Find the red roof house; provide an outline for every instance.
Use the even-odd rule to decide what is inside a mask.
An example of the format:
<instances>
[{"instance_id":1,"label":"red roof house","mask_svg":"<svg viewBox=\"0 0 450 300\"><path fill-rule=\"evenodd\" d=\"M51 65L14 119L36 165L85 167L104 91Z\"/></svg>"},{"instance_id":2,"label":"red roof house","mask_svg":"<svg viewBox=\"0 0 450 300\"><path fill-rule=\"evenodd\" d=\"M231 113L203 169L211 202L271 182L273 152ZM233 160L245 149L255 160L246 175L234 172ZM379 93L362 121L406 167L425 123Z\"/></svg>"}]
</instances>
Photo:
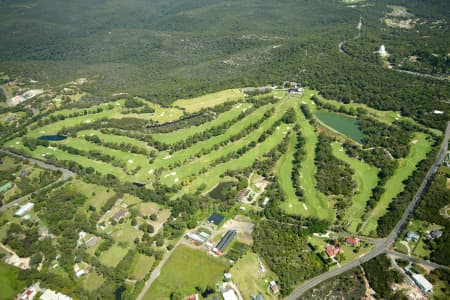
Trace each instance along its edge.
<instances>
[{"instance_id":1,"label":"red roof house","mask_svg":"<svg viewBox=\"0 0 450 300\"><path fill-rule=\"evenodd\" d=\"M339 253L343 252L342 248L333 246L334 245L328 244L326 248L326 252L329 257L332 258L336 257Z\"/></svg>"},{"instance_id":2,"label":"red roof house","mask_svg":"<svg viewBox=\"0 0 450 300\"><path fill-rule=\"evenodd\" d=\"M344 240L347 244L358 247L360 246L360 240L356 238L354 238L346 237Z\"/></svg>"}]
</instances>

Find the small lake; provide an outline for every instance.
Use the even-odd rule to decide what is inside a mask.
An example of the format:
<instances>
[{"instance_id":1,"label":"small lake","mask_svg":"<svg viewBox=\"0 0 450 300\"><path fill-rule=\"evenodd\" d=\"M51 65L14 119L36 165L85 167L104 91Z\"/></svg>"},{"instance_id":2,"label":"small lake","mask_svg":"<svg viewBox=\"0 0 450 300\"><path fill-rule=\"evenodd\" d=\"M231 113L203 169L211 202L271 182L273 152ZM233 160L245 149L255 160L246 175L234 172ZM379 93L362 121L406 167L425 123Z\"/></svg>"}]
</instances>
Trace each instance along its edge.
<instances>
[{"instance_id":1,"label":"small lake","mask_svg":"<svg viewBox=\"0 0 450 300\"><path fill-rule=\"evenodd\" d=\"M357 142L361 143L364 137L364 133L359 129L357 119L346 116L343 114L333 112L325 111L316 111L314 114L319 120L328 126L341 133L349 137Z\"/></svg>"},{"instance_id":2,"label":"small lake","mask_svg":"<svg viewBox=\"0 0 450 300\"><path fill-rule=\"evenodd\" d=\"M61 141L66 139L66 136L56 135L43 135L45 136L40 136L39 138L40 140L55 141Z\"/></svg>"}]
</instances>

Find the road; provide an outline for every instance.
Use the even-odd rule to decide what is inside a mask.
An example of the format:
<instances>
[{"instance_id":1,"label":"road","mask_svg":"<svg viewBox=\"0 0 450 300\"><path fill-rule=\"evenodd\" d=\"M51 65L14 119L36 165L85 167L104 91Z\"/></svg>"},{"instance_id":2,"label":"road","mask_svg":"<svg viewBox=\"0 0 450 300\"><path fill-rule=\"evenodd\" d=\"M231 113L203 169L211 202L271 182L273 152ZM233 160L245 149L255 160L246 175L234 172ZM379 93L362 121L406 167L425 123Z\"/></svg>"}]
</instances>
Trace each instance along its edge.
<instances>
[{"instance_id":1,"label":"road","mask_svg":"<svg viewBox=\"0 0 450 300\"><path fill-rule=\"evenodd\" d=\"M311 279L303 283L294 290L286 299L294 300L300 297L304 293L315 286L326 280L330 279L347 271L364 263L381 254L386 252L389 247L396 239L401 232L404 225L415 208L431 178L443 161L447 152L448 143L450 135L450 122L448 122L439 152L434 162L412 200L400 220L391 232L386 238L378 240L376 244L376 247L366 254L355 260L349 262L341 267L322 274ZM426 262L421 260L421 263Z\"/></svg>"},{"instance_id":2,"label":"road","mask_svg":"<svg viewBox=\"0 0 450 300\"><path fill-rule=\"evenodd\" d=\"M48 169L54 171L60 171L62 175L59 179L52 183L46 186L39 189L38 191L49 187L57 183L68 179L74 176L76 174L69 170L49 164L35 159L14 153L6 150L0 149L0 152L20 159L29 161L29 162L33 163L42 168ZM19 198L0 207L0 212L1 212L13 206L15 206L29 199L33 193L38 192L36 191L32 193Z\"/></svg>"},{"instance_id":3,"label":"road","mask_svg":"<svg viewBox=\"0 0 450 300\"><path fill-rule=\"evenodd\" d=\"M394 256L411 261L412 262L424 265L435 269L437 268L450 269L449 267L445 266L426 260L410 256L410 255L405 254L394 251L388 250L385 251L385 253Z\"/></svg>"}]
</instances>

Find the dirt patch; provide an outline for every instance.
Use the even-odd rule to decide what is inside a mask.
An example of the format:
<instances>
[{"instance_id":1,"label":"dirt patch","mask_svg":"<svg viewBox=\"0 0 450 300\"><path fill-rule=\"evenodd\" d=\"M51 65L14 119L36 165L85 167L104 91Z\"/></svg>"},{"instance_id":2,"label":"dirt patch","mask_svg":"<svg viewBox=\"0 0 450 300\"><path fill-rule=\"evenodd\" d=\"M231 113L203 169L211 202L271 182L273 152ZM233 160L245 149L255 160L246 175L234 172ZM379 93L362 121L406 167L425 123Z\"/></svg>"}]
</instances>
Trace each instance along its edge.
<instances>
[{"instance_id":1,"label":"dirt patch","mask_svg":"<svg viewBox=\"0 0 450 300\"><path fill-rule=\"evenodd\" d=\"M249 221L249 220L244 217L238 215L235 219L227 221L217 233L222 235L224 233L229 230L236 230L237 232L237 238L240 242L245 243L252 246L253 242L252 233L254 229L255 225Z\"/></svg>"}]
</instances>

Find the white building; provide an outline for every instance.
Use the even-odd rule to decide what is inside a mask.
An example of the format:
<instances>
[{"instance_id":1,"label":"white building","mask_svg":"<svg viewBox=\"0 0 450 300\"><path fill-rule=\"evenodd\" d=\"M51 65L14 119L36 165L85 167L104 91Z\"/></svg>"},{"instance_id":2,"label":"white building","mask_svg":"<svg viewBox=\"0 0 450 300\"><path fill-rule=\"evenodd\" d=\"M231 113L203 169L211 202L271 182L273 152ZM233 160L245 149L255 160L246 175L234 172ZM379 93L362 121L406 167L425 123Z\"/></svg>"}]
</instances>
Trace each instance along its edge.
<instances>
[{"instance_id":1,"label":"white building","mask_svg":"<svg viewBox=\"0 0 450 300\"><path fill-rule=\"evenodd\" d=\"M41 295L40 299L43 300L72 300L72 298L60 293L55 292L49 289L48 289Z\"/></svg>"},{"instance_id":2,"label":"white building","mask_svg":"<svg viewBox=\"0 0 450 300\"><path fill-rule=\"evenodd\" d=\"M195 233L191 233L189 232L185 235L190 239L191 239L200 243L204 243L206 239L201 236Z\"/></svg>"},{"instance_id":3,"label":"white building","mask_svg":"<svg viewBox=\"0 0 450 300\"><path fill-rule=\"evenodd\" d=\"M24 215L30 210L34 207L34 203L28 202L30 203L27 203L21 207L20 208L15 214L15 216L22 217Z\"/></svg>"},{"instance_id":4,"label":"white building","mask_svg":"<svg viewBox=\"0 0 450 300\"><path fill-rule=\"evenodd\" d=\"M225 300L238 300L238 298L233 289L228 289L228 290L222 293L222 295L224 299Z\"/></svg>"},{"instance_id":5,"label":"white building","mask_svg":"<svg viewBox=\"0 0 450 300\"><path fill-rule=\"evenodd\" d=\"M433 110L433 114L438 115L443 115L444 113L444 111L437 110Z\"/></svg>"},{"instance_id":6,"label":"white building","mask_svg":"<svg viewBox=\"0 0 450 300\"><path fill-rule=\"evenodd\" d=\"M414 281L420 289L424 292L429 293L427 292L432 292L433 287L431 283L421 274L413 274L412 277Z\"/></svg>"},{"instance_id":7,"label":"white building","mask_svg":"<svg viewBox=\"0 0 450 300\"><path fill-rule=\"evenodd\" d=\"M384 45L381 45L378 51L377 51L379 55L383 57L387 55L387 53L386 49Z\"/></svg>"}]
</instances>

